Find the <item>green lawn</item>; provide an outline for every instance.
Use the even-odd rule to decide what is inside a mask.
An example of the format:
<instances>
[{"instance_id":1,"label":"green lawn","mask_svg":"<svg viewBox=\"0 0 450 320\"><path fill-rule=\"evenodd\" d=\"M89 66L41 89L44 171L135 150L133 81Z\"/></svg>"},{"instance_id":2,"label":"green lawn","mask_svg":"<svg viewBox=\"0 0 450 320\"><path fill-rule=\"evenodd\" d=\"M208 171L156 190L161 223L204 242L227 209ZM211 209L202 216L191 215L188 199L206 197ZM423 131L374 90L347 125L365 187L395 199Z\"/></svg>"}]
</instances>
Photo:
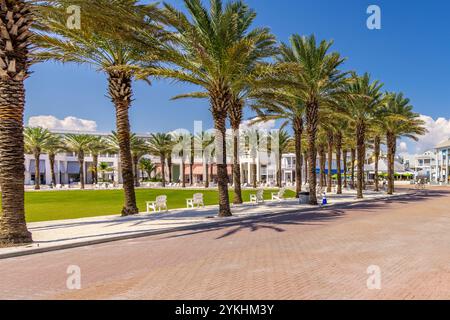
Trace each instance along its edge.
<instances>
[{"instance_id":1,"label":"green lawn","mask_svg":"<svg viewBox=\"0 0 450 320\"><path fill-rule=\"evenodd\" d=\"M26 216L28 222L46 221L51 220L71 219L96 216L120 214L123 202L123 190L72 190L70 191L58 191L26 192L25 198ZM212 205L218 203L218 192L214 190L204 190L144 189L137 189L136 192L137 201L140 211L145 211L145 201L151 201L155 200L156 196L164 194L168 196L168 203L169 209L185 208L187 198L191 198L194 193L200 192L204 194L205 205ZM252 190L243 190L243 198L245 202L249 202L250 194L256 192ZM264 197L269 200L272 193L278 190L265 190ZM295 192L288 190L285 195L287 197L294 197ZM232 193L230 190L230 199L232 202Z\"/></svg>"}]
</instances>

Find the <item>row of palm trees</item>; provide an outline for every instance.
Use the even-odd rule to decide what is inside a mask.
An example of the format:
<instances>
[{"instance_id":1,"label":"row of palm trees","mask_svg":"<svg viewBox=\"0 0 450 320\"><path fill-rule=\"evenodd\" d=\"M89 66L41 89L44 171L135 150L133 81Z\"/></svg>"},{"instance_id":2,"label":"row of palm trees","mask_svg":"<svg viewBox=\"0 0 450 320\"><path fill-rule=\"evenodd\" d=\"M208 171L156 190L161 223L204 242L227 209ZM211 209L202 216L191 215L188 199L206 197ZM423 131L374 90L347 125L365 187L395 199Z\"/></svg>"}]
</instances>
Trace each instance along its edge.
<instances>
[{"instance_id":1,"label":"row of palm trees","mask_svg":"<svg viewBox=\"0 0 450 320\"><path fill-rule=\"evenodd\" d=\"M117 133L113 131L111 135L104 137L87 134L55 134L46 129L39 127L26 127L24 133L25 149L26 153L34 155L35 165L35 189L40 190L40 168L38 164L40 161L40 156L44 153L48 154L51 173L51 184L56 185L55 166L55 158L58 153L69 152L76 153L79 164L80 185L81 189L85 188L84 166L85 162L85 155L90 154L93 160L92 169L93 183L98 183L99 155L106 153L118 154L120 147ZM134 134L130 135L130 148L132 156L133 168L133 178L136 186L139 186L139 161L141 157L148 153L149 147L146 140L138 137Z\"/></svg>"},{"instance_id":2,"label":"row of palm trees","mask_svg":"<svg viewBox=\"0 0 450 320\"><path fill-rule=\"evenodd\" d=\"M107 76L109 96L115 108L117 141L124 184L125 200L122 215L138 213L135 199L129 111L133 100L132 85L134 80L148 81L164 78L195 85L200 91L179 95L173 99L197 98L208 99L216 133L214 141L218 175L219 203L219 216L231 216L228 189L226 142L227 118L234 132L236 147L245 105L252 106L262 120L275 117L289 121L294 129L297 164L305 149L311 204L317 204L315 166L317 155L325 156L320 141L321 131L326 132L328 153L334 147L340 147L345 131L352 130L350 137L357 153L358 179L358 196L362 197L363 168L367 143L375 136L379 144L385 135L390 159L395 155L395 140L401 136L414 136L423 132L422 124L404 97L399 94L384 94L380 83L371 80L368 74L361 76L340 70L345 59L335 52L330 52L332 42L323 41L318 44L314 37L292 36L290 43L279 46L275 37L268 28L252 27L257 13L241 1L210 0L208 7L200 0L184 0L184 9L180 10L168 4L141 5L136 0L59 0L41 1L3 0L0 7L0 18L3 23L0 41L0 183L2 190L2 218L0 222L0 242L27 242L32 240L25 224L23 201L23 178L17 179L23 175L23 115L25 99L23 81L28 76L30 63L52 60L89 65ZM67 28L66 6L80 5L83 13L82 29ZM235 156L233 162L233 179L240 182L239 157ZM242 202L240 183L234 183L235 202ZM302 143L303 132L306 136L306 149ZM393 182L390 178L390 191L393 191ZM29 49L32 44L36 49L31 53Z\"/></svg>"}]
</instances>

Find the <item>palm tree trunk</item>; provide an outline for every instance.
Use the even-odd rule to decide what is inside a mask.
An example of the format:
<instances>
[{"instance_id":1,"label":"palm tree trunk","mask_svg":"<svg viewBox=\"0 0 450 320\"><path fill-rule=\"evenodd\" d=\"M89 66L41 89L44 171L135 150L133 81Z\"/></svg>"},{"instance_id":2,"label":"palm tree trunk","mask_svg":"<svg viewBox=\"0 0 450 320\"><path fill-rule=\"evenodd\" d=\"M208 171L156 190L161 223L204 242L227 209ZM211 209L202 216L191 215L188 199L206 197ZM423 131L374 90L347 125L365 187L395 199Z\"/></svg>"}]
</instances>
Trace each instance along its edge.
<instances>
[{"instance_id":1,"label":"palm tree trunk","mask_svg":"<svg viewBox=\"0 0 450 320\"><path fill-rule=\"evenodd\" d=\"M343 163L344 169L343 167L344 174L344 178L343 187L346 188L347 188L348 184L347 179L347 174L348 170L347 165L347 156L348 150L345 148L344 147L343 154Z\"/></svg>"},{"instance_id":2,"label":"palm tree trunk","mask_svg":"<svg viewBox=\"0 0 450 320\"><path fill-rule=\"evenodd\" d=\"M256 163L252 163L252 184L253 188L257 188L257 165Z\"/></svg>"},{"instance_id":3,"label":"palm tree trunk","mask_svg":"<svg viewBox=\"0 0 450 320\"><path fill-rule=\"evenodd\" d=\"M282 153L280 149L278 156L277 174L277 185L280 189L282 186Z\"/></svg>"},{"instance_id":4,"label":"palm tree trunk","mask_svg":"<svg viewBox=\"0 0 450 320\"><path fill-rule=\"evenodd\" d=\"M85 189L84 168L84 153L82 152L78 152L78 158L79 166L80 186L81 189Z\"/></svg>"},{"instance_id":5,"label":"palm tree trunk","mask_svg":"<svg viewBox=\"0 0 450 320\"><path fill-rule=\"evenodd\" d=\"M331 194L332 188L332 172L333 152L333 133L330 129L327 133L328 141L327 140L328 154L328 162L327 181L327 192Z\"/></svg>"},{"instance_id":6,"label":"palm tree trunk","mask_svg":"<svg viewBox=\"0 0 450 320\"><path fill-rule=\"evenodd\" d=\"M342 194L342 179L341 168L341 164L342 158L341 160L342 144L342 133L338 131L336 134L335 139L336 154L337 174L337 194Z\"/></svg>"},{"instance_id":7,"label":"palm tree trunk","mask_svg":"<svg viewBox=\"0 0 450 320\"><path fill-rule=\"evenodd\" d=\"M40 190L40 152L39 154L38 152L34 154L35 162L35 184L34 189L36 190Z\"/></svg>"},{"instance_id":8,"label":"palm tree trunk","mask_svg":"<svg viewBox=\"0 0 450 320\"><path fill-rule=\"evenodd\" d=\"M388 172L388 187L387 194L391 195L394 194L395 190L395 183L394 179L395 171L394 165L395 161L396 145L396 136L390 132L388 132L387 135L387 150Z\"/></svg>"},{"instance_id":9,"label":"palm tree trunk","mask_svg":"<svg viewBox=\"0 0 450 320\"><path fill-rule=\"evenodd\" d=\"M171 183L173 182L172 171L172 158L171 153L169 153L167 158L168 174L168 182Z\"/></svg>"},{"instance_id":10,"label":"palm tree trunk","mask_svg":"<svg viewBox=\"0 0 450 320\"><path fill-rule=\"evenodd\" d=\"M305 184L309 183L308 182L308 161L307 152L304 152L303 156L304 166L305 180Z\"/></svg>"},{"instance_id":11,"label":"palm tree trunk","mask_svg":"<svg viewBox=\"0 0 450 320\"><path fill-rule=\"evenodd\" d=\"M300 192L302 191L302 144L303 124L303 120L300 116L294 119L293 131L294 129L295 148L296 166L295 170L296 174L296 197L298 197Z\"/></svg>"},{"instance_id":12,"label":"palm tree trunk","mask_svg":"<svg viewBox=\"0 0 450 320\"><path fill-rule=\"evenodd\" d=\"M232 216L230 208L228 189L228 173L227 168L226 145L226 123L228 102L229 98L226 93L215 99L212 99L212 110L216 132L215 139L215 146L217 161L218 188L219 192L219 217L225 217Z\"/></svg>"},{"instance_id":13,"label":"palm tree trunk","mask_svg":"<svg viewBox=\"0 0 450 320\"><path fill-rule=\"evenodd\" d=\"M182 188L186 188L186 177L185 170L186 172L184 157L183 158L181 163L182 179Z\"/></svg>"},{"instance_id":14,"label":"palm tree trunk","mask_svg":"<svg viewBox=\"0 0 450 320\"><path fill-rule=\"evenodd\" d=\"M98 184L98 154L93 154L93 183Z\"/></svg>"},{"instance_id":15,"label":"palm tree trunk","mask_svg":"<svg viewBox=\"0 0 450 320\"><path fill-rule=\"evenodd\" d=\"M213 177L214 179L213 174L214 164L215 163L211 162L210 167L210 172L209 179L210 183L213 183L214 182Z\"/></svg>"},{"instance_id":16,"label":"palm tree trunk","mask_svg":"<svg viewBox=\"0 0 450 320\"><path fill-rule=\"evenodd\" d=\"M378 164L379 160L380 152L381 138L378 136L376 136L374 140L374 159L375 163L374 164L374 174L375 174L374 178L374 182L375 186L374 185L374 190L378 192L379 190L379 174L378 172L379 168Z\"/></svg>"},{"instance_id":17,"label":"palm tree trunk","mask_svg":"<svg viewBox=\"0 0 450 320\"><path fill-rule=\"evenodd\" d=\"M243 115L243 104L241 100L235 97L234 97L229 107L228 114L229 112L229 118L233 133L233 179L234 191L233 204L243 204L241 185L241 174L239 154L239 128L242 121Z\"/></svg>"},{"instance_id":18,"label":"palm tree trunk","mask_svg":"<svg viewBox=\"0 0 450 320\"><path fill-rule=\"evenodd\" d=\"M362 200L363 196L364 171L365 157L365 124L359 121L356 126L357 151L357 166L358 170L357 175L357 198Z\"/></svg>"},{"instance_id":19,"label":"palm tree trunk","mask_svg":"<svg viewBox=\"0 0 450 320\"><path fill-rule=\"evenodd\" d=\"M122 215L125 216L139 213L136 203L136 199L134 187L134 179L132 158L130 140L129 107L130 109L132 95L131 80L131 75L124 71L111 71L109 74L109 94L115 106L116 112L116 120L117 134L119 142L120 152L119 152L125 198Z\"/></svg>"},{"instance_id":20,"label":"palm tree trunk","mask_svg":"<svg viewBox=\"0 0 450 320\"><path fill-rule=\"evenodd\" d=\"M50 166L51 178L51 182L52 186L55 186L56 184L56 177L54 168L55 166L55 154L51 153L49 153L49 160Z\"/></svg>"},{"instance_id":21,"label":"palm tree trunk","mask_svg":"<svg viewBox=\"0 0 450 320\"><path fill-rule=\"evenodd\" d=\"M233 129L233 167L234 193L233 204L243 204L241 185L241 174L239 154L239 123L236 127L236 124Z\"/></svg>"},{"instance_id":22,"label":"palm tree trunk","mask_svg":"<svg viewBox=\"0 0 450 320\"><path fill-rule=\"evenodd\" d=\"M138 170L139 157L136 155L134 155L133 158L134 175L134 179L135 187L139 187L140 186L139 177L139 168Z\"/></svg>"},{"instance_id":23,"label":"palm tree trunk","mask_svg":"<svg viewBox=\"0 0 450 320\"><path fill-rule=\"evenodd\" d=\"M205 157L204 161L205 169L205 188L209 188L209 166L208 161Z\"/></svg>"},{"instance_id":24,"label":"palm tree trunk","mask_svg":"<svg viewBox=\"0 0 450 320\"><path fill-rule=\"evenodd\" d=\"M320 187L323 188L326 186L326 176L325 172L326 162L326 156L325 147L322 145L320 145L319 148L319 153L320 159L319 163L320 169Z\"/></svg>"},{"instance_id":25,"label":"palm tree trunk","mask_svg":"<svg viewBox=\"0 0 450 320\"><path fill-rule=\"evenodd\" d=\"M160 156L161 168L162 184L163 189L166 185L165 174L165 156L163 155Z\"/></svg>"},{"instance_id":26,"label":"palm tree trunk","mask_svg":"<svg viewBox=\"0 0 450 320\"><path fill-rule=\"evenodd\" d=\"M308 177L310 194L309 199L309 204L313 205L317 205L316 186L316 158L317 156L316 141L318 125L318 117L319 105L315 102L307 104L306 109L307 135L308 141L308 151L309 173Z\"/></svg>"},{"instance_id":27,"label":"palm tree trunk","mask_svg":"<svg viewBox=\"0 0 450 320\"><path fill-rule=\"evenodd\" d=\"M352 189L355 189L355 169L356 155L356 151L353 147L351 150L351 181Z\"/></svg>"},{"instance_id":28,"label":"palm tree trunk","mask_svg":"<svg viewBox=\"0 0 450 320\"><path fill-rule=\"evenodd\" d=\"M193 183L193 160L192 160L189 165L189 183L192 187Z\"/></svg>"},{"instance_id":29,"label":"palm tree trunk","mask_svg":"<svg viewBox=\"0 0 450 320\"><path fill-rule=\"evenodd\" d=\"M0 220L0 243L10 244L11 243L19 244L32 242L31 233L28 231L25 220L24 197L24 160L24 151L23 118L25 99L25 92L23 79L16 80L0 77L0 187L2 199L1 206L2 210ZM6 21L6 15L16 6L22 10L26 5L24 1L17 1L15 2L4 2L0 9L0 17L2 21ZM23 10L11 16L15 19L20 16L29 15L28 11Z\"/></svg>"}]
</instances>

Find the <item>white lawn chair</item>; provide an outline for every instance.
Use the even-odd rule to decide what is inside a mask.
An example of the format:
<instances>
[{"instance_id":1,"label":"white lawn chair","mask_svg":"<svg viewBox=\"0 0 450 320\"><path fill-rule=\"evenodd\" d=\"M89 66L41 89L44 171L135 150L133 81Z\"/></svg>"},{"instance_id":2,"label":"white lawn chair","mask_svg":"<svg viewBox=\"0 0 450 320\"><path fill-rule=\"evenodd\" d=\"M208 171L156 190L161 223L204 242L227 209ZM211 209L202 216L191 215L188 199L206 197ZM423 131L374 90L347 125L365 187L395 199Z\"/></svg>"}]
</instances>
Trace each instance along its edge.
<instances>
[{"instance_id":1,"label":"white lawn chair","mask_svg":"<svg viewBox=\"0 0 450 320\"><path fill-rule=\"evenodd\" d=\"M264 199L263 194L264 194L264 190L261 188L262 189L258 189L256 194L250 194L250 203L254 203L256 204L260 203L264 203Z\"/></svg>"},{"instance_id":2,"label":"white lawn chair","mask_svg":"<svg viewBox=\"0 0 450 320\"><path fill-rule=\"evenodd\" d=\"M272 193L272 200L282 201L283 199L284 194L286 190L284 187L282 188L276 193Z\"/></svg>"},{"instance_id":3,"label":"white lawn chair","mask_svg":"<svg viewBox=\"0 0 450 320\"><path fill-rule=\"evenodd\" d=\"M160 212L164 207L165 211L168 211L167 202L167 196L165 195L161 195L163 196L158 196L155 201L147 201L146 203L147 209L147 213L150 213L150 210L153 210L153 212L159 211Z\"/></svg>"},{"instance_id":4,"label":"white lawn chair","mask_svg":"<svg viewBox=\"0 0 450 320\"><path fill-rule=\"evenodd\" d=\"M196 205L198 209L200 206L205 207L203 199L203 194L201 193L196 193L198 194L194 194L192 199L186 199L187 207L188 208L194 208Z\"/></svg>"}]
</instances>

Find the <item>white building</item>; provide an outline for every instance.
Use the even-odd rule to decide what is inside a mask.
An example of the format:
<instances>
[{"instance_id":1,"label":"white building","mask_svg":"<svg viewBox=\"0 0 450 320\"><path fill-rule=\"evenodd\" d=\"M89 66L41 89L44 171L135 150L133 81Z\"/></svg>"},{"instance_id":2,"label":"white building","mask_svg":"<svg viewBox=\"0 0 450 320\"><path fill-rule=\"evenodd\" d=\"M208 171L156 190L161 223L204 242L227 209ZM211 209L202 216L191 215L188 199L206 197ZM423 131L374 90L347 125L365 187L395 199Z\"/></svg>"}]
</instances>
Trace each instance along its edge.
<instances>
[{"instance_id":1,"label":"white building","mask_svg":"<svg viewBox=\"0 0 450 320\"><path fill-rule=\"evenodd\" d=\"M448 184L450 183L450 179L449 175L450 167L449 155L450 149L450 137L448 140L441 143L436 146L434 154L435 159L435 163L432 167L432 171L434 172L434 177L433 181L439 183L443 183Z\"/></svg>"},{"instance_id":2,"label":"white building","mask_svg":"<svg viewBox=\"0 0 450 320\"><path fill-rule=\"evenodd\" d=\"M267 155L267 153L259 152L253 157L247 151L240 157L241 171L241 183L252 184L252 169L256 163L256 175L258 183L275 183L277 168L275 154ZM78 183L80 180L80 168L77 155L71 152L67 152L56 155L54 168L55 174L56 184L65 184ZM108 163L110 170L99 174L104 175L106 180L118 183L122 183L122 178L120 172L120 160L117 154L107 154L99 154L98 163ZM296 159L294 154L284 154L282 157L281 169L282 167L282 183L289 184L295 182L295 164ZM47 154L41 154L40 159L40 183L50 185L52 180L51 175L50 161ZM34 185L36 168L34 156L26 154L25 157L25 185ZM193 167L193 179L194 183L203 183L206 177L206 168L201 157L197 157L194 162ZM86 153L83 170L86 185L93 183L93 174L91 169L93 162L92 155ZM181 181L181 158L173 155L171 168L172 180L175 182ZM208 168L208 176L213 181L217 181L217 167L212 160ZM62 131L55 131L56 134L79 133L104 136L108 136L110 133ZM146 157L151 159L157 166L157 172L161 172L161 165L158 157L151 156L147 155ZM186 181L189 181L190 171L190 166L189 161L185 161L185 167ZM232 159L228 157L228 173L232 182ZM334 160L332 166L332 172L336 173L336 161ZM139 137L148 139L150 135L140 134ZM166 169L166 181L169 175L169 170ZM303 171L303 180L307 174ZM317 164L317 172L320 165Z\"/></svg>"}]
</instances>

